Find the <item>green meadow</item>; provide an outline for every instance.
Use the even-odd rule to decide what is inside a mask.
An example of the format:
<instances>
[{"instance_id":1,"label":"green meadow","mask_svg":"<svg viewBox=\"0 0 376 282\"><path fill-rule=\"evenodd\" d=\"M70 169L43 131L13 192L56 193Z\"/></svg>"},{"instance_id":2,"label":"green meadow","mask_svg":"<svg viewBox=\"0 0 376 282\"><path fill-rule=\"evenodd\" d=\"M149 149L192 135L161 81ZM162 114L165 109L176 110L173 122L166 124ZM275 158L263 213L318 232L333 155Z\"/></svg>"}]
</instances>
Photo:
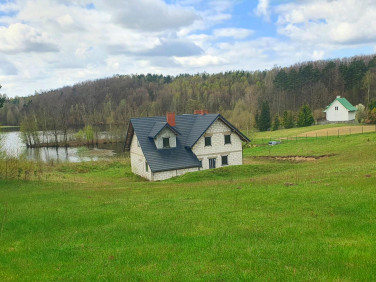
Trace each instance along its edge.
<instances>
[{"instance_id":1,"label":"green meadow","mask_svg":"<svg viewBox=\"0 0 376 282\"><path fill-rule=\"evenodd\" d=\"M279 145L251 144L244 149L244 165L220 168L188 174L161 182L150 183L132 174L129 159L121 158L106 161L75 164L56 164L46 165L28 179L0 180L0 280L227 280L284 280L375 281L376 275L376 132L349 136L312 138L284 141ZM296 160L282 158L287 156L301 156Z\"/></svg>"}]
</instances>

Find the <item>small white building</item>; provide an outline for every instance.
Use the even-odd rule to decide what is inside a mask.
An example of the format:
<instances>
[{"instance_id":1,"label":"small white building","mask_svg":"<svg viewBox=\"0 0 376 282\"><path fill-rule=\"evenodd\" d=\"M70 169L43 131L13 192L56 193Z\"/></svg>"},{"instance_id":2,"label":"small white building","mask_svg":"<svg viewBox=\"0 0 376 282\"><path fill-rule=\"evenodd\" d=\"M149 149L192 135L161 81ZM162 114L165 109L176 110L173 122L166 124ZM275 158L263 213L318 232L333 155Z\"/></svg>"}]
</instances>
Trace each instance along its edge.
<instances>
[{"instance_id":1,"label":"small white building","mask_svg":"<svg viewBox=\"0 0 376 282\"><path fill-rule=\"evenodd\" d=\"M343 97L337 96L337 98L329 105L328 105L324 111L326 114L326 120L332 122L342 122L351 121L355 120L355 114L357 110L347 99Z\"/></svg>"},{"instance_id":2,"label":"small white building","mask_svg":"<svg viewBox=\"0 0 376 282\"><path fill-rule=\"evenodd\" d=\"M181 175L185 173L224 166L242 164L242 143L251 141L223 117L219 114L208 114L207 111L195 111L195 114L176 115L173 113L168 113L166 117L157 117L131 118L129 125L125 145L125 149L130 150L132 172L152 181L162 180Z\"/></svg>"}]
</instances>

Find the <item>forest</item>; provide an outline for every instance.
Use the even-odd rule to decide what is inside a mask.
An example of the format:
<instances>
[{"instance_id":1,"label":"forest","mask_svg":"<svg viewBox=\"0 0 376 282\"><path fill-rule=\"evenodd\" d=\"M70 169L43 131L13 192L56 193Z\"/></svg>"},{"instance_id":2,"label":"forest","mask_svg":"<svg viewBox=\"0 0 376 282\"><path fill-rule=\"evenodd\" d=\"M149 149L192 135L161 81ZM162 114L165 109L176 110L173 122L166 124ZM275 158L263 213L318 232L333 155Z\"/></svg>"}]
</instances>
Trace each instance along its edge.
<instances>
[{"instance_id":1,"label":"forest","mask_svg":"<svg viewBox=\"0 0 376 282\"><path fill-rule=\"evenodd\" d=\"M193 74L183 74L175 76L150 74L118 75L93 81L86 81L59 89L37 92L33 96L9 98L4 94L0 96L0 124L5 125L22 125L25 131L47 130L66 134L69 128L81 128L102 125L113 126L125 131L130 117L163 115L172 111L178 114L191 113L196 109L206 109L211 113L221 113L238 127L242 129L255 126L255 117L264 102L269 102L271 116L277 115L282 116L285 111L296 113L305 103L311 108L315 120L320 122L325 116L322 110L338 95L345 97L354 105L363 104L366 108L376 97L376 55L338 59L306 62L283 68L279 67L262 71L232 71L214 74L203 73Z\"/></svg>"}]
</instances>

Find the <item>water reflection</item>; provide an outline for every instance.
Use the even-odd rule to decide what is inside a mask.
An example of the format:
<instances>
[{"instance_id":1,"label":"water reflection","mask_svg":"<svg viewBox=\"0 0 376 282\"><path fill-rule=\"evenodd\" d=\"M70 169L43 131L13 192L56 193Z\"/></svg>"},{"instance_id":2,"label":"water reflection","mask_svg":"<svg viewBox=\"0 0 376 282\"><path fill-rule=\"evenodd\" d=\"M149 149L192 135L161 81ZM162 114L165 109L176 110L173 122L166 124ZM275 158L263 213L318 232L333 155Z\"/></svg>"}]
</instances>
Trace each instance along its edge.
<instances>
[{"instance_id":1,"label":"water reflection","mask_svg":"<svg viewBox=\"0 0 376 282\"><path fill-rule=\"evenodd\" d=\"M20 131L9 131L0 133L1 137L0 138L2 144L0 147L2 151L9 157L24 158L28 160L36 161L39 160L45 162L74 162L93 161L103 159L105 159L123 154L122 151L123 144L119 143L98 145L98 147L93 147L67 148L63 147L55 148L26 148L22 141Z\"/></svg>"}]
</instances>

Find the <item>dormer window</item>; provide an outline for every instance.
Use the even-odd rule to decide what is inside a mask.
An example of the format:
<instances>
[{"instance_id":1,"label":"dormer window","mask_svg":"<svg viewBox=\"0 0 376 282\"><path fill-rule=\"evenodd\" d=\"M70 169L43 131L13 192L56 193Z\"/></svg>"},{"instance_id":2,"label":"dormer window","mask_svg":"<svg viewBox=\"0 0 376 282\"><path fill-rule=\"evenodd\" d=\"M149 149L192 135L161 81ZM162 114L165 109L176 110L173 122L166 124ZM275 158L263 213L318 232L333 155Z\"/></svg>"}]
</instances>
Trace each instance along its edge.
<instances>
[{"instance_id":1,"label":"dormer window","mask_svg":"<svg viewBox=\"0 0 376 282\"><path fill-rule=\"evenodd\" d=\"M149 138L152 138L157 149L163 149L176 148L177 146L177 136L181 134L176 130L176 128L172 126L165 122L156 122L151 130L149 134Z\"/></svg>"},{"instance_id":2,"label":"dormer window","mask_svg":"<svg viewBox=\"0 0 376 282\"><path fill-rule=\"evenodd\" d=\"M170 138L165 138L164 136L163 141L163 148L170 148Z\"/></svg>"}]
</instances>

